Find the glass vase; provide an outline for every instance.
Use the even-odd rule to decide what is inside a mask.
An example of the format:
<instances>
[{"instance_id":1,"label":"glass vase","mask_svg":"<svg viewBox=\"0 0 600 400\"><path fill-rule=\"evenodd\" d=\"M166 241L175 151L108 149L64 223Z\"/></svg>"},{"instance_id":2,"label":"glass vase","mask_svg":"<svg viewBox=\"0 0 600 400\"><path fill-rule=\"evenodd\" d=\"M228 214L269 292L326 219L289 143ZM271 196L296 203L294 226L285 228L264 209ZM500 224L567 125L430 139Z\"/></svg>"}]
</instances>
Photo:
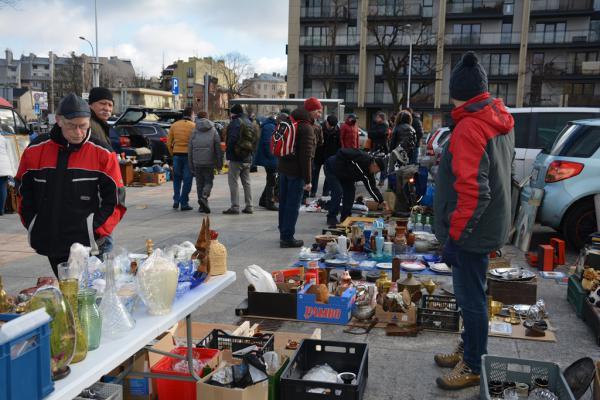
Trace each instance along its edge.
<instances>
[{"instance_id":1,"label":"glass vase","mask_svg":"<svg viewBox=\"0 0 600 400\"><path fill-rule=\"evenodd\" d=\"M106 255L105 260L106 270L105 274L106 286L100 306L100 312L102 320L102 327L101 331L103 336L111 338L121 337L123 333L135 328L135 321L118 295L116 285L114 271L114 260L112 255Z\"/></svg>"},{"instance_id":2,"label":"glass vase","mask_svg":"<svg viewBox=\"0 0 600 400\"><path fill-rule=\"evenodd\" d=\"M44 286L39 289L35 293L28 304L27 311L31 311L43 307L52 319L50 325L51 331L50 340L50 344L52 379L57 380L64 378L70 373L69 363L71 362L75 350L76 340L75 323L72 312L60 291L56 288L52 286Z\"/></svg>"},{"instance_id":3,"label":"glass vase","mask_svg":"<svg viewBox=\"0 0 600 400\"><path fill-rule=\"evenodd\" d=\"M72 312L75 324L76 336L76 350L71 363L77 363L86 358L88 348L86 335L84 333L80 323L78 311L78 302L79 280L75 278L70 277L73 274L63 273L60 272L67 268L66 263L61 263L59 266L59 287ZM62 278L66 276L70 276L66 279Z\"/></svg>"},{"instance_id":4,"label":"glass vase","mask_svg":"<svg viewBox=\"0 0 600 400\"><path fill-rule=\"evenodd\" d=\"M96 303L96 289L84 289L79 292L78 298L79 302L79 318L81 326L87 340L88 351L98 348L100 343L102 326L102 319L99 308Z\"/></svg>"},{"instance_id":5,"label":"glass vase","mask_svg":"<svg viewBox=\"0 0 600 400\"><path fill-rule=\"evenodd\" d=\"M173 260L163 256L160 249L154 252L138 269L136 279L140 296L144 302L148 310L151 315L164 315L170 312L176 293L178 282L179 271Z\"/></svg>"}]
</instances>

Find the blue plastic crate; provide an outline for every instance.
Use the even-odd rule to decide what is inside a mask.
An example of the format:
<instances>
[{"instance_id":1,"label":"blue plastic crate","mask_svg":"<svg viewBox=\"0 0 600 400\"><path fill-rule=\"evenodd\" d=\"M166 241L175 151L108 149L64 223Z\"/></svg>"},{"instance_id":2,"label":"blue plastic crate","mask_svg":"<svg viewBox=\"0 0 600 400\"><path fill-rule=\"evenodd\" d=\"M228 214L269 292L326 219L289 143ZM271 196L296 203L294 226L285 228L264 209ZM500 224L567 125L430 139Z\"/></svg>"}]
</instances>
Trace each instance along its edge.
<instances>
[{"instance_id":1,"label":"blue plastic crate","mask_svg":"<svg viewBox=\"0 0 600 400\"><path fill-rule=\"evenodd\" d=\"M50 336L50 329L49 324L51 319L43 308L23 315L9 314L0 314L0 321L7 323L0 326L0 399L13 400L27 400L40 399L46 396L54 390L51 371Z\"/></svg>"},{"instance_id":2,"label":"blue plastic crate","mask_svg":"<svg viewBox=\"0 0 600 400\"><path fill-rule=\"evenodd\" d=\"M309 294L305 292L311 285L307 285L298 293L297 304L297 319L305 321L336 324L347 324L351 318L351 313L355 300L356 289L352 287L348 289L340 296L329 296L328 304L316 303L316 294Z\"/></svg>"}]
</instances>

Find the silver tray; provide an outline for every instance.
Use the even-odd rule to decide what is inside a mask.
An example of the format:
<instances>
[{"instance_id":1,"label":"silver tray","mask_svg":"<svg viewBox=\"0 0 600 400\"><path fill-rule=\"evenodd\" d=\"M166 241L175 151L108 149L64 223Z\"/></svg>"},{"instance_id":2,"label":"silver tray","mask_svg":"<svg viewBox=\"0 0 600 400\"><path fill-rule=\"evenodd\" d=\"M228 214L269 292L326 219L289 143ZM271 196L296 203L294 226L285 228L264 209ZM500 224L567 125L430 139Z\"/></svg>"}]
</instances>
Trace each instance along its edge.
<instances>
[{"instance_id":1,"label":"silver tray","mask_svg":"<svg viewBox=\"0 0 600 400\"><path fill-rule=\"evenodd\" d=\"M526 281L535 278L536 274L526 269L514 268L497 268L489 271L489 274L493 277L500 280L511 281Z\"/></svg>"}]
</instances>

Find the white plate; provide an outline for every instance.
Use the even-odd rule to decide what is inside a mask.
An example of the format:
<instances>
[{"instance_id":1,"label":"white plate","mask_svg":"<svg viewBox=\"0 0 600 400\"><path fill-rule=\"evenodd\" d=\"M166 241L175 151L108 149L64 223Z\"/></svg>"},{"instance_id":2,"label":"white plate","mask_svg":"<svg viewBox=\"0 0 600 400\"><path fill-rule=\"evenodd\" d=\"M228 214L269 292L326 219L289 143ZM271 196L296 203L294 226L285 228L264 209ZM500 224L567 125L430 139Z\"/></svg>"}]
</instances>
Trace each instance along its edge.
<instances>
[{"instance_id":1,"label":"white plate","mask_svg":"<svg viewBox=\"0 0 600 400\"><path fill-rule=\"evenodd\" d=\"M435 272L442 273L450 273L453 271L444 263L431 263L430 265L430 269Z\"/></svg>"},{"instance_id":2,"label":"white plate","mask_svg":"<svg viewBox=\"0 0 600 400\"><path fill-rule=\"evenodd\" d=\"M336 265L346 265L348 262L348 260L332 259L328 259L330 260L325 260L326 265L327 264Z\"/></svg>"},{"instance_id":3,"label":"white plate","mask_svg":"<svg viewBox=\"0 0 600 400\"><path fill-rule=\"evenodd\" d=\"M409 271L421 271L425 269L426 269L426 267L423 263L417 262L403 262L400 264L402 269Z\"/></svg>"},{"instance_id":4,"label":"white plate","mask_svg":"<svg viewBox=\"0 0 600 400\"><path fill-rule=\"evenodd\" d=\"M384 269L392 269L392 263L390 262L383 262L385 263L380 263L376 264L377 268Z\"/></svg>"}]
</instances>

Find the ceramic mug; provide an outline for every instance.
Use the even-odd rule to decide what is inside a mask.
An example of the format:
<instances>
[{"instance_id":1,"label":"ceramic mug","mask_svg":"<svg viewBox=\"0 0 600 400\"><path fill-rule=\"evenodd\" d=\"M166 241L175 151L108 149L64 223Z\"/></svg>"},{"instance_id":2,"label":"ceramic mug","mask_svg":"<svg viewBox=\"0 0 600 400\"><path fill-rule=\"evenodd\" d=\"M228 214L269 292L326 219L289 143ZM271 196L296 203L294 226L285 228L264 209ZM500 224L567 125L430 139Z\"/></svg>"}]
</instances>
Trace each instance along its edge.
<instances>
[{"instance_id":1,"label":"ceramic mug","mask_svg":"<svg viewBox=\"0 0 600 400\"><path fill-rule=\"evenodd\" d=\"M516 389L519 396L523 398L527 398L529 391L529 385L525 383L516 383Z\"/></svg>"}]
</instances>

